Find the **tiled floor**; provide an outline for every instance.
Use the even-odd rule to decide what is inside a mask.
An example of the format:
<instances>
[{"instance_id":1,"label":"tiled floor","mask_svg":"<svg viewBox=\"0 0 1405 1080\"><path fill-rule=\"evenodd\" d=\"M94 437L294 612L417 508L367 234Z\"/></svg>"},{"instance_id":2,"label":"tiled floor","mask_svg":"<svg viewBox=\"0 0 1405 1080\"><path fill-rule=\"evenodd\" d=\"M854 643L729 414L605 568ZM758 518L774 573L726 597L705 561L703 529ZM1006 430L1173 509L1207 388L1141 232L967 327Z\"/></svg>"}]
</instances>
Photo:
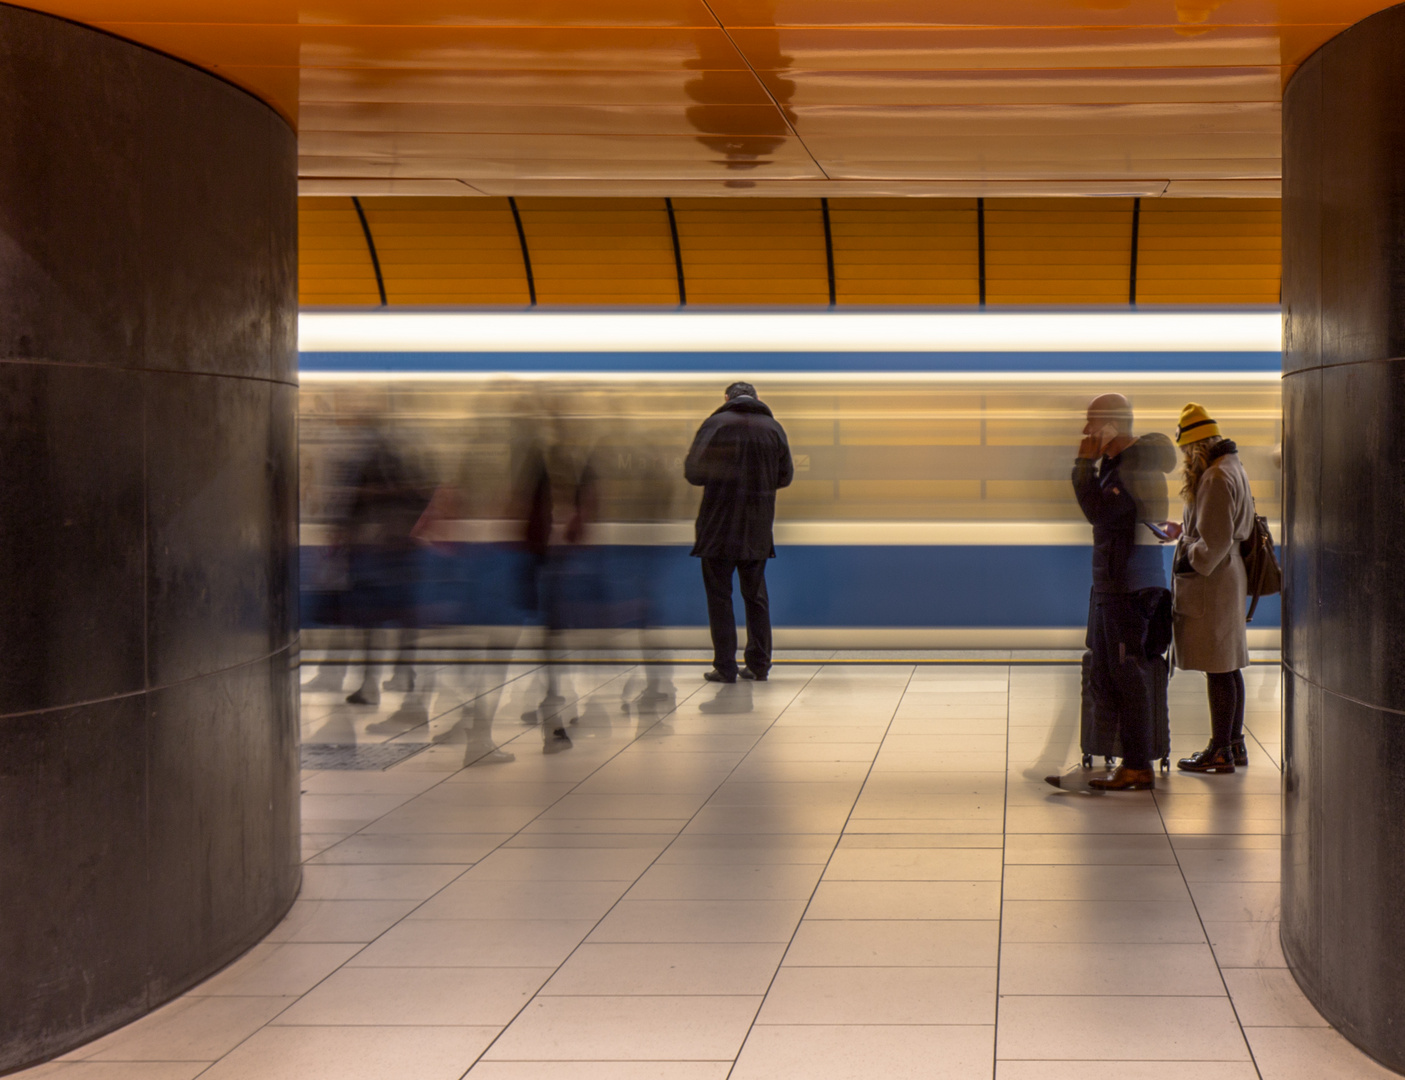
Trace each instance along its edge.
<instances>
[{"instance_id":1,"label":"tiled floor","mask_svg":"<svg viewBox=\"0 0 1405 1080\"><path fill-rule=\"evenodd\" d=\"M310 771L304 774L305 888L286 921L243 959L166 1008L26 1076L87 1080L653 1080L928 1078L1203 1080L1389 1077L1327 1026L1297 990L1278 949L1279 677L1273 665L1248 671L1251 768L1230 777L1167 776L1154 794L1060 794L1041 780L1076 759L1078 667L1067 664L811 662L779 665L768 684L718 687L702 682L700 664L678 666L676 703L640 710L641 669L620 662L579 667L554 711L571 718L571 748L545 755L539 727L522 722L544 693L540 669L447 664L422 672L416 694L386 693L379 708L344 706L335 669L325 669L304 695L304 740L317 743L439 742L384 771ZM1171 685L1176 753L1202 747L1208 727L1202 678L1179 674ZM476 698L513 761L489 761L485 724L464 735L462 702Z\"/></svg>"}]
</instances>

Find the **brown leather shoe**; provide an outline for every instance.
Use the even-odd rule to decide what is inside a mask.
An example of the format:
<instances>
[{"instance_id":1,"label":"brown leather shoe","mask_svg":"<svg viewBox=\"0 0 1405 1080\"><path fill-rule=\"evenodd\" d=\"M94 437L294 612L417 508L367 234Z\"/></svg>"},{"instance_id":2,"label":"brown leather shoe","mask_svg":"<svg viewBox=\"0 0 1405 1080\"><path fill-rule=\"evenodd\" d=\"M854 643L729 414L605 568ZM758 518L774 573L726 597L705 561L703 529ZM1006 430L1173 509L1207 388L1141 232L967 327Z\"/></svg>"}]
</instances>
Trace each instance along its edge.
<instances>
[{"instance_id":1,"label":"brown leather shoe","mask_svg":"<svg viewBox=\"0 0 1405 1080\"><path fill-rule=\"evenodd\" d=\"M1155 777L1153 769L1131 769L1122 764L1110 776L1090 779L1087 784L1094 789L1108 791L1154 790L1155 784Z\"/></svg>"}]
</instances>

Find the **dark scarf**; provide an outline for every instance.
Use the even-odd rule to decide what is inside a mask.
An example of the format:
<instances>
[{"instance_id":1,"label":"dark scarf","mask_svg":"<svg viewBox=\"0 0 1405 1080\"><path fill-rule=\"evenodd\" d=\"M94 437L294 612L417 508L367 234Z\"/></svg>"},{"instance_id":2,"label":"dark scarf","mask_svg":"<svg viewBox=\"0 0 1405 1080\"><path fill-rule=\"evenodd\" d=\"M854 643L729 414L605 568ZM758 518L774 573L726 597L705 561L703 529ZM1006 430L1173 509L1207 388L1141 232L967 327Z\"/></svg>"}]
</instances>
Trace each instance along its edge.
<instances>
[{"instance_id":1,"label":"dark scarf","mask_svg":"<svg viewBox=\"0 0 1405 1080\"><path fill-rule=\"evenodd\" d=\"M1237 453L1237 445L1231 440L1226 439L1213 447L1207 457L1207 464L1212 463L1219 458L1228 454Z\"/></svg>"}]
</instances>

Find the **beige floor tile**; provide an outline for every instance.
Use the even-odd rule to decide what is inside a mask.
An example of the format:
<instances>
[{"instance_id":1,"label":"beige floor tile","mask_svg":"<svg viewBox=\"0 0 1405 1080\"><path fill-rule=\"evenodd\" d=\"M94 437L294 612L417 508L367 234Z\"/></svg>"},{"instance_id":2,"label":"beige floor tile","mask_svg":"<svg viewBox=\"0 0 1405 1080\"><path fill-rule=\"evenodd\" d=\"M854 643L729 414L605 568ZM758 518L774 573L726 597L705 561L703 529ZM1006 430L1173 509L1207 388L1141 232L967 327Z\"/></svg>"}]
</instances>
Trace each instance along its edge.
<instances>
[{"instance_id":1,"label":"beige floor tile","mask_svg":"<svg viewBox=\"0 0 1405 1080\"><path fill-rule=\"evenodd\" d=\"M704 833L719 834L838 834L844 827L850 808L846 806L816 808L781 806L759 807L709 806L700 810L687 825L687 832L695 834Z\"/></svg>"},{"instance_id":2,"label":"beige floor tile","mask_svg":"<svg viewBox=\"0 0 1405 1080\"><path fill-rule=\"evenodd\" d=\"M1216 882L1191 882L1190 890L1202 919L1207 922L1270 921L1277 920L1280 908L1280 885L1276 882Z\"/></svg>"},{"instance_id":3,"label":"beige floor tile","mask_svg":"<svg viewBox=\"0 0 1405 1080\"><path fill-rule=\"evenodd\" d=\"M202 1075L203 1080L458 1080L498 1032L496 1027L272 1027L261 1030Z\"/></svg>"},{"instance_id":4,"label":"beige floor tile","mask_svg":"<svg viewBox=\"0 0 1405 1080\"><path fill-rule=\"evenodd\" d=\"M999 882L985 881L936 882L859 882L821 881L806 916L815 919L969 919L986 920L998 917L1000 906Z\"/></svg>"},{"instance_id":5,"label":"beige floor tile","mask_svg":"<svg viewBox=\"0 0 1405 1080\"><path fill-rule=\"evenodd\" d=\"M470 1071L466 1080L727 1080L733 1063L729 1060L713 1062L689 1062L671 1061L627 1062L619 1061L597 1062L555 1062L533 1061L511 1062L482 1061Z\"/></svg>"},{"instance_id":6,"label":"beige floor tile","mask_svg":"<svg viewBox=\"0 0 1405 1080\"><path fill-rule=\"evenodd\" d=\"M687 819L697 812L706 800L705 793L676 795L664 794L578 793L564 796L543 812L542 819L567 818L608 818Z\"/></svg>"},{"instance_id":7,"label":"beige floor tile","mask_svg":"<svg viewBox=\"0 0 1405 1080\"><path fill-rule=\"evenodd\" d=\"M1260 1075L1252 1062L1178 1061L1172 1062L1120 1061L1098 1059L1077 1061L1002 1061L998 1063L995 1080L1261 1080Z\"/></svg>"},{"instance_id":8,"label":"beige floor tile","mask_svg":"<svg viewBox=\"0 0 1405 1080\"><path fill-rule=\"evenodd\" d=\"M1125 900L1177 902L1188 899L1189 893L1178 866L1077 864L1073 865L1011 865L1006 868L1003 894L1006 900Z\"/></svg>"},{"instance_id":9,"label":"beige floor tile","mask_svg":"<svg viewBox=\"0 0 1405 1080\"><path fill-rule=\"evenodd\" d=\"M330 944L270 943L256 945L227 968L188 992L195 996L247 996L270 997L297 996L306 992L362 949L360 944Z\"/></svg>"},{"instance_id":10,"label":"beige floor tile","mask_svg":"<svg viewBox=\"0 0 1405 1080\"><path fill-rule=\"evenodd\" d=\"M514 832L530 823L546 806L524 805L473 806L452 806L424 804L416 800L385 815L366 827L365 834L385 834L490 833Z\"/></svg>"},{"instance_id":11,"label":"beige floor tile","mask_svg":"<svg viewBox=\"0 0 1405 1080\"><path fill-rule=\"evenodd\" d=\"M927 1080L990 1080L994 1037L994 1027L845 1025L839 1026L800 1025L796 1026L758 1026L750 1033L730 1080L864 1080L917 1077Z\"/></svg>"},{"instance_id":12,"label":"beige floor tile","mask_svg":"<svg viewBox=\"0 0 1405 1080\"><path fill-rule=\"evenodd\" d=\"M801 922L785 958L786 967L819 966L893 967L900 966L933 967L994 967L999 950L999 922L992 920L894 920L832 921L807 918Z\"/></svg>"},{"instance_id":13,"label":"beige floor tile","mask_svg":"<svg viewBox=\"0 0 1405 1080\"><path fill-rule=\"evenodd\" d=\"M827 834L761 834L739 835L696 833L689 832L679 836L658 856L657 865L688 864L714 865L771 863L808 864L826 864L835 848L835 837Z\"/></svg>"},{"instance_id":14,"label":"beige floor tile","mask_svg":"<svg viewBox=\"0 0 1405 1080\"><path fill-rule=\"evenodd\" d=\"M301 786L304 794L333 795L363 794L378 795L417 795L439 784L442 778L422 773L386 771L318 771L303 781Z\"/></svg>"},{"instance_id":15,"label":"beige floor tile","mask_svg":"<svg viewBox=\"0 0 1405 1080\"><path fill-rule=\"evenodd\" d=\"M414 909L420 902L415 900L297 900L285 918L263 939L269 943L286 942L363 942L370 942Z\"/></svg>"},{"instance_id":16,"label":"beige floor tile","mask_svg":"<svg viewBox=\"0 0 1405 1080\"><path fill-rule=\"evenodd\" d=\"M367 1025L506 1026L551 975L552 968L428 968L358 968L341 968L275 1019L274 1024L304 1026Z\"/></svg>"},{"instance_id":17,"label":"beige floor tile","mask_svg":"<svg viewBox=\"0 0 1405 1080\"><path fill-rule=\"evenodd\" d=\"M1062 833L1058 834L1012 834L1007 837L1005 847L1005 862L1012 865L1069 864L1105 864L1121 866L1174 865L1176 861L1175 853L1165 834L1154 835L1130 833Z\"/></svg>"},{"instance_id":18,"label":"beige floor tile","mask_svg":"<svg viewBox=\"0 0 1405 1080\"><path fill-rule=\"evenodd\" d=\"M309 860L313 865L368 864L472 864L488 855L502 843L511 838L511 833L414 835L355 834L328 848Z\"/></svg>"},{"instance_id":19,"label":"beige floor tile","mask_svg":"<svg viewBox=\"0 0 1405 1080\"><path fill-rule=\"evenodd\" d=\"M629 900L808 900L818 883L823 866L816 864L737 864L723 865L671 864L652 867L627 893Z\"/></svg>"},{"instance_id":20,"label":"beige floor tile","mask_svg":"<svg viewBox=\"0 0 1405 1080\"><path fill-rule=\"evenodd\" d=\"M805 900L772 901L768 900L621 900L590 934L591 943L756 943L789 941L806 907Z\"/></svg>"},{"instance_id":21,"label":"beige floor tile","mask_svg":"<svg viewBox=\"0 0 1405 1080\"><path fill-rule=\"evenodd\" d=\"M655 995L765 995L786 950L782 942L758 944L585 944L576 950L541 992L546 995Z\"/></svg>"},{"instance_id":22,"label":"beige floor tile","mask_svg":"<svg viewBox=\"0 0 1405 1080\"><path fill-rule=\"evenodd\" d=\"M838 844L838 850L901 849L906 848L943 849L974 848L1001 850L1004 840L1001 833L997 832L993 834L987 831L958 833L923 833L909 832L896 834L846 832Z\"/></svg>"},{"instance_id":23,"label":"beige floor tile","mask_svg":"<svg viewBox=\"0 0 1405 1080\"><path fill-rule=\"evenodd\" d=\"M930 1024L981 1025L995 1022L996 969L989 967L791 967L788 963L780 968L757 1019L757 1025Z\"/></svg>"},{"instance_id":24,"label":"beige floor tile","mask_svg":"<svg viewBox=\"0 0 1405 1080\"><path fill-rule=\"evenodd\" d=\"M652 849L589 850L515 849L503 848L492 853L474 866L468 877L474 880L529 881L633 881L649 867L657 855Z\"/></svg>"},{"instance_id":25,"label":"beige floor tile","mask_svg":"<svg viewBox=\"0 0 1405 1080\"><path fill-rule=\"evenodd\" d=\"M1225 987L1208 944L1022 943L1007 941L1000 950L1000 993L1015 995L1052 995L1225 996Z\"/></svg>"},{"instance_id":26,"label":"beige floor tile","mask_svg":"<svg viewBox=\"0 0 1405 1080\"><path fill-rule=\"evenodd\" d=\"M308 794L302 795L301 806L304 831L322 831L315 827L317 823L328 821L359 821L365 824L376 820L409 802L414 797L409 794L383 795L362 794L358 795Z\"/></svg>"},{"instance_id":27,"label":"beige floor tile","mask_svg":"<svg viewBox=\"0 0 1405 1080\"><path fill-rule=\"evenodd\" d=\"M550 919L555 918L600 919L631 886L628 881L528 881L480 879L467 875L446 888L416 909L408 918L415 920L518 919Z\"/></svg>"},{"instance_id":28,"label":"beige floor tile","mask_svg":"<svg viewBox=\"0 0 1405 1080\"><path fill-rule=\"evenodd\" d=\"M1084 1060L1095 1047L1114 1048L1118 1057L1128 1060L1197 1060L1239 1061L1249 1059L1248 1049L1227 997L1098 997L1008 996L1001 994L998 1032L998 1059Z\"/></svg>"},{"instance_id":29,"label":"beige floor tile","mask_svg":"<svg viewBox=\"0 0 1405 1080\"><path fill-rule=\"evenodd\" d=\"M1281 866L1281 853L1276 848L1259 850L1209 849L1201 850L1179 850L1178 860L1187 881L1192 883L1207 882L1279 882Z\"/></svg>"},{"instance_id":30,"label":"beige floor tile","mask_svg":"<svg viewBox=\"0 0 1405 1080\"><path fill-rule=\"evenodd\" d=\"M79 1048L64 1059L117 1062L195 1061L209 1062L220 1058L294 1002L294 997L197 997L183 996L111 1034Z\"/></svg>"},{"instance_id":31,"label":"beige floor tile","mask_svg":"<svg viewBox=\"0 0 1405 1080\"><path fill-rule=\"evenodd\" d=\"M193 1080L209 1067L210 1062L163 1062L153 1061L131 1062L79 1062L57 1061L13 1074L13 1080Z\"/></svg>"},{"instance_id":32,"label":"beige floor tile","mask_svg":"<svg viewBox=\"0 0 1405 1080\"><path fill-rule=\"evenodd\" d=\"M760 1004L759 996L590 997L539 997L506 1029L485 1056L485 1060L723 1060L735 1057Z\"/></svg>"},{"instance_id":33,"label":"beige floor tile","mask_svg":"<svg viewBox=\"0 0 1405 1080\"><path fill-rule=\"evenodd\" d=\"M423 900L438 892L468 869L467 865L444 864L425 865L409 864L373 864L369 865L309 865L304 868L300 900Z\"/></svg>"},{"instance_id":34,"label":"beige floor tile","mask_svg":"<svg viewBox=\"0 0 1405 1080\"><path fill-rule=\"evenodd\" d=\"M1205 934L1193 905L1188 901L1176 902L1108 901L1006 901L1003 905L1003 938L1006 942L1142 944L1198 944L1204 942Z\"/></svg>"},{"instance_id":35,"label":"beige floor tile","mask_svg":"<svg viewBox=\"0 0 1405 1080\"><path fill-rule=\"evenodd\" d=\"M1238 968L1224 970L1224 981L1228 988L1241 1024L1246 1027L1300 1027L1329 1026L1328 1022L1305 996L1290 972L1284 968Z\"/></svg>"},{"instance_id":36,"label":"beige floor tile","mask_svg":"<svg viewBox=\"0 0 1405 1080\"><path fill-rule=\"evenodd\" d=\"M1324 1027L1285 1028L1281 1027L1254 1028L1246 1026L1245 1033L1264 1080L1398 1080L1399 1075L1375 1062L1333 1029Z\"/></svg>"},{"instance_id":37,"label":"beige floor tile","mask_svg":"<svg viewBox=\"0 0 1405 1080\"><path fill-rule=\"evenodd\" d=\"M537 920L407 920L395 926L355 956L348 967L478 967L487 966L516 967L555 967L564 961L596 924L592 919L561 918Z\"/></svg>"},{"instance_id":38,"label":"beige floor tile","mask_svg":"<svg viewBox=\"0 0 1405 1080\"><path fill-rule=\"evenodd\" d=\"M990 848L854 848L841 845L825 870L825 881L861 880L914 881L949 881L1000 880L1002 870L1000 850Z\"/></svg>"},{"instance_id":39,"label":"beige floor tile","mask_svg":"<svg viewBox=\"0 0 1405 1080\"><path fill-rule=\"evenodd\" d=\"M1029 833L1106 833L1165 834L1166 828L1148 792L1112 793L1100 796L1089 796L1067 793L1061 794L1051 790L1044 804L1036 806L1010 806L1006 814L1005 830L1008 834Z\"/></svg>"},{"instance_id":40,"label":"beige floor tile","mask_svg":"<svg viewBox=\"0 0 1405 1080\"><path fill-rule=\"evenodd\" d=\"M1204 925L1219 965L1223 968L1286 968L1280 940L1280 926L1278 921L1248 922L1239 921L1221 922L1207 920Z\"/></svg>"}]
</instances>

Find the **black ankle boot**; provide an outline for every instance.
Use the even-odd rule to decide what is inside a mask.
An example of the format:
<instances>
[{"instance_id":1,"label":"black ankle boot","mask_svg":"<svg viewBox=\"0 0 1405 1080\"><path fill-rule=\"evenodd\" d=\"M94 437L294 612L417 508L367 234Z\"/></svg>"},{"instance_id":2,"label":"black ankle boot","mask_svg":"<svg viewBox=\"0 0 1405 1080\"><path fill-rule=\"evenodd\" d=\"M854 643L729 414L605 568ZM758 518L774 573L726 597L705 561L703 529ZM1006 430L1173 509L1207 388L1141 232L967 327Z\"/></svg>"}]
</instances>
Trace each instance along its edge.
<instances>
[{"instance_id":1,"label":"black ankle boot","mask_svg":"<svg viewBox=\"0 0 1405 1080\"><path fill-rule=\"evenodd\" d=\"M1179 760L1178 767L1182 770L1201 773L1235 773L1235 764L1232 751L1229 747L1216 748L1212 742L1202 751Z\"/></svg>"},{"instance_id":2,"label":"black ankle boot","mask_svg":"<svg viewBox=\"0 0 1405 1080\"><path fill-rule=\"evenodd\" d=\"M1245 740L1243 738L1231 741L1231 748L1234 765L1238 768L1245 768L1248 764L1248 760L1247 749Z\"/></svg>"}]
</instances>

